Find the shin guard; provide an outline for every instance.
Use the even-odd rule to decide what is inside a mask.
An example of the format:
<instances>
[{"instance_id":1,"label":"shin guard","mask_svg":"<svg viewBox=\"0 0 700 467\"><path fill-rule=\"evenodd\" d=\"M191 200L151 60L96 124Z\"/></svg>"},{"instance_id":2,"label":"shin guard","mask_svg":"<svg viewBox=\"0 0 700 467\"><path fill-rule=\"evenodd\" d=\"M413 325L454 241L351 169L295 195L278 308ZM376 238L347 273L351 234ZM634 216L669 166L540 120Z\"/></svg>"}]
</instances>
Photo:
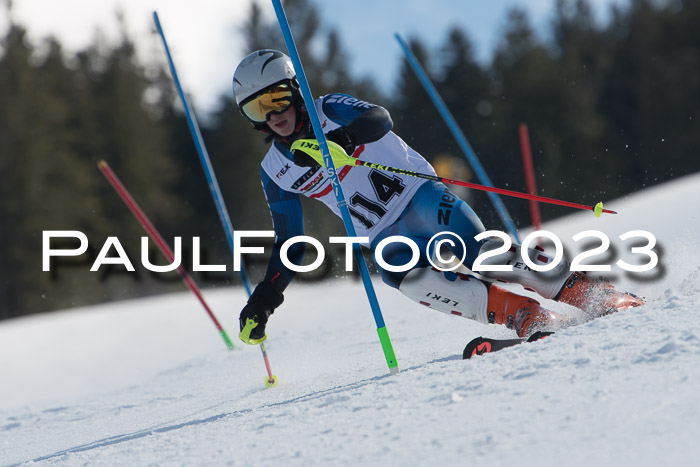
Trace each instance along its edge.
<instances>
[{"instance_id":1,"label":"shin guard","mask_svg":"<svg viewBox=\"0 0 700 467\"><path fill-rule=\"evenodd\" d=\"M488 297L487 287L483 282L472 276L450 272L442 272L432 268L418 268L409 272L400 284L399 290L409 298L421 304L445 313L469 318L488 324L486 309Z\"/></svg>"}]
</instances>

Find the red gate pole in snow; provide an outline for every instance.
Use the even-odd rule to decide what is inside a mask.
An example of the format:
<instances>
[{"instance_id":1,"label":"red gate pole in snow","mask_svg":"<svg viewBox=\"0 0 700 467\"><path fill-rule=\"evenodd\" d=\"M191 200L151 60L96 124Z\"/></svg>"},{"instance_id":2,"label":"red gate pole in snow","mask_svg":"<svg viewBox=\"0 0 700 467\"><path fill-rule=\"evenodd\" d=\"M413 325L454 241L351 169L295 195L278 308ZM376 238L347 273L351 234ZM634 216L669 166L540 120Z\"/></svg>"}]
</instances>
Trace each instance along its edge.
<instances>
[{"instance_id":1,"label":"red gate pole in snow","mask_svg":"<svg viewBox=\"0 0 700 467\"><path fill-rule=\"evenodd\" d=\"M531 195L536 196L537 192L535 178L528 128L524 122L519 125L519 135L526 181L527 192ZM530 198L529 203L530 212L534 230L541 230L541 222L539 206L538 202Z\"/></svg>"},{"instance_id":2,"label":"red gate pole in snow","mask_svg":"<svg viewBox=\"0 0 700 467\"><path fill-rule=\"evenodd\" d=\"M98 167L103 174L151 238L157 245L165 257L172 263L174 262L174 254L172 250L147 217L113 171L105 161L102 160L98 162ZM206 302L199 288L184 267L181 264L177 269L178 273L187 287L191 290L198 299L213 322L223 339L229 349L233 349L234 345Z\"/></svg>"}]
</instances>

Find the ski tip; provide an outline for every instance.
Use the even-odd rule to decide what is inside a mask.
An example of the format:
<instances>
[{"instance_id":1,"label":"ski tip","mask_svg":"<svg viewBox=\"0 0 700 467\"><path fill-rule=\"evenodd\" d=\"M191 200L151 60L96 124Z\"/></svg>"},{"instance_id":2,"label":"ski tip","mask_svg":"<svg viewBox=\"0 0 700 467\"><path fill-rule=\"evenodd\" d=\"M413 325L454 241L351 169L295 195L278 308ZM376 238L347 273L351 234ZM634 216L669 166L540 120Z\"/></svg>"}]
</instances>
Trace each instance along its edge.
<instances>
[{"instance_id":1,"label":"ski tip","mask_svg":"<svg viewBox=\"0 0 700 467\"><path fill-rule=\"evenodd\" d=\"M99 160L97 164L97 165L99 169L103 169L103 168L107 167L107 164L105 160Z\"/></svg>"},{"instance_id":2,"label":"ski tip","mask_svg":"<svg viewBox=\"0 0 700 467\"><path fill-rule=\"evenodd\" d=\"M489 352L492 350L490 342L482 337L477 337L468 343L463 352L463 359L469 359L476 355L481 355Z\"/></svg>"},{"instance_id":3,"label":"ski tip","mask_svg":"<svg viewBox=\"0 0 700 467\"><path fill-rule=\"evenodd\" d=\"M478 337L473 339L468 343L463 352L463 359L469 359L474 356L481 355L497 351L502 349L520 344L528 340L524 338L502 339L495 339L482 337ZM540 335L545 333L535 333ZM546 333L548 335L552 333Z\"/></svg>"},{"instance_id":4,"label":"ski tip","mask_svg":"<svg viewBox=\"0 0 700 467\"><path fill-rule=\"evenodd\" d=\"M534 333L528 338L527 337L527 342L535 342L535 341L543 339L555 333L552 331L538 331Z\"/></svg>"}]
</instances>

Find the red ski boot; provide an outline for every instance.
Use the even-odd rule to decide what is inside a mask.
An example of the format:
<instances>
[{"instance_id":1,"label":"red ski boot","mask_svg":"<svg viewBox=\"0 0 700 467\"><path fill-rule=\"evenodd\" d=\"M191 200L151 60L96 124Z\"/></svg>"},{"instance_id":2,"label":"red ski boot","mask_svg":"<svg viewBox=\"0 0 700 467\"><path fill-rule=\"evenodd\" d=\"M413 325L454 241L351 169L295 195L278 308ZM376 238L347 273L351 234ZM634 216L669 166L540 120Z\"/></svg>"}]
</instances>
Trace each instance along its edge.
<instances>
[{"instance_id":1,"label":"red ski boot","mask_svg":"<svg viewBox=\"0 0 700 467\"><path fill-rule=\"evenodd\" d=\"M601 316L615 312L624 310L644 304L644 300L630 293L625 293L617 291L612 284L592 278L584 273L575 272L569 277L561 290L555 300L574 306L581 309L595 317Z\"/></svg>"},{"instance_id":2,"label":"red ski boot","mask_svg":"<svg viewBox=\"0 0 700 467\"><path fill-rule=\"evenodd\" d=\"M488 323L503 324L509 328L515 329L519 337L528 337L538 331L553 331L565 325L568 321L563 317L541 307L540 303L530 298L518 295L498 286L491 284L489 289L487 311Z\"/></svg>"}]
</instances>

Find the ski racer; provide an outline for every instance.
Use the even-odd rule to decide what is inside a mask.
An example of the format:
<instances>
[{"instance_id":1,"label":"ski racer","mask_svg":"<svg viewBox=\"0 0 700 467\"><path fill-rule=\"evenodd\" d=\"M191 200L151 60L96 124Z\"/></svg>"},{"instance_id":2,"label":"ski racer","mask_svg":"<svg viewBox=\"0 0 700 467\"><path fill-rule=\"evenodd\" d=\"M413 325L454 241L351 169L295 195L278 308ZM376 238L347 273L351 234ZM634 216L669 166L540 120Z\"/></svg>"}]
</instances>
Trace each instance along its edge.
<instances>
[{"instance_id":1,"label":"ski racer","mask_svg":"<svg viewBox=\"0 0 700 467\"><path fill-rule=\"evenodd\" d=\"M368 246L376 257L376 245L387 237L401 235L412 239L421 251L418 263L407 272L392 272L379 267L381 280L415 301L439 311L488 323L505 325L515 330L520 337L527 337L539 330L552 330L567 324L565 318L543 308L538 301L494 284L491 280L517 283L547 299L552 299L578 307L595 316L640 305L644 302L632 295L618 292L610 285L569 269L565 261L546 273L515 266L512 271L484 273L491 281L466 274L441 271L431 266L426 248L431 238L439 232L453 232L463 239L465 248L457 241L451 249L456 258L465 257L464 264L469 269L480 254L502 245L501 240L489 239L477 241L473 237L485 230L481 221L468 204L456 196L442 183L360 166L336 167L357 236L369 238ZM335 214L340 215L328 173L320 161L299 150L290 151L292 144L299 139L315 138L291 60L283 52L265 49L253 52L241 61L233 75L233 91L238 108L256 130L267 135L272 143L261 164L261 181L273 222L275 241L265 277L256 287L240 314L241 340L249 344L258 344L266 339L266 325L270 316L284 301L283 293L296 273L283 265L280 256L281 245L288 239L304 234L300 195L316 199L327 205ZM337 144L347 155L417 172L435 173L430 164L392 131L392 119L384 108L344 94L334 93L318 98L314 103L330 145ZM382 258L390 265L405 265L414 255L409 245L393 241L382 250ZM304 254L304 243L294 243L286 255L293 264L300 264ZM529 255L542 265L552 260L544 252L532 250ZM520 258L520 245L514 245L510 253Z\"/></svg>"}]
</instances>

